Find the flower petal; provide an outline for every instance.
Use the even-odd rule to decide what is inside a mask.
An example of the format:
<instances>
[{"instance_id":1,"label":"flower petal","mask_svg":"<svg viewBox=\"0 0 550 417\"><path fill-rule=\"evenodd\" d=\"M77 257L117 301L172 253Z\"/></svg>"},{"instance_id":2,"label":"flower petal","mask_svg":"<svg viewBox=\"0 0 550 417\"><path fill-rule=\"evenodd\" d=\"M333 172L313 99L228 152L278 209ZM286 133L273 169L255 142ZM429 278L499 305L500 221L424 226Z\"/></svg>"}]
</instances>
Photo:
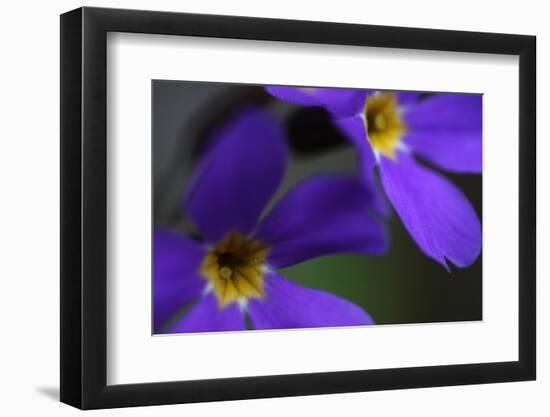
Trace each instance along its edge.
<instances>
[{"instance_id":1,"label":"flower petal","mask_svg":"<svg viewBox=\"0 0 550 417\"><path fill-rule=\"evenodd\" d=\"M351 89L319 88L317 91L316 97L327 110L334 115L340 117L349 117L359 114L365 106L367 92L365 90Z\"/></svg>"},{"instance_id":2,"label":"flower petal","mask_svg":"<svg viewBox=\"0 0 550 417\"><path fill-rule=\"evenodd\" d=\"M267 273L265 284L266 294L264 299L258 300L254 299L249 301L248 310L254 329L274 329L307 328L367 325L374 324L372 318L358 306L344 299L321 290L306 288L291 282L276 273Z\"/></svg>"},{"instance_id":3,"label":"flower petal","mask_svg":"<svg viewBox=\"0 0 550 417\"><path fill-rule=\"evenodd\" d=\"M417 103L422 93L407 91L396 92L399 106L404 110L406 111L411 106Z\"/></svg>"},{"instance_id":4,"label":"flower petal","mask_svg":"<svg viewBox=\"0 0 550 417\"><path fill-rule=\"evenodd\" d=\"M367 212L368 204L372 200L373 190L366 188L362 182L348 175L324 175L310 178L291 189L277 204L261 224L256 235L262 242L270 246L268 257L268 264L279 268L327 254L354 252L358 253L381 254L387 249L387 243L385 230L381 223L371 217Z\"/></svg>"},{"instance_id":5,"label":"flower petal","mask_svg":"<svg viewBox=\"0 0 550 417\"><path fill-rule=\"evenodd\" d=\"M357 150L360 164L365 172L372 172L376 162L375 156L371 146L367 139L365 124L362 118L358 116L351 117L335 118L334 122L336 125L346 136Z\"/></svg>"},{"instance_id":6,"label":"flower petal","mask_svg":"<svg viewBox=\"0 0 550 417\"><path fill-rule=\"evenodd\" d=\"M187 209L202 235L208 242L213 243L219 240L231 230L238 230L244 234L250 232L255 225L263 209L276 190L283 176L286 163L286 150L284 134L279 126L265 114L255 109L241 114L218 132L218 140L203 162L187 200Z\"/></svg>"},{"instance_id":7,"label":"flower petal","mask_svg":"<svg viewBox=\"0 0 550 417\"><path fill-rule=\"evenodd\" d=\"M366 97L366 91L355 89L321 88L295 87L283 87L271 86L266 88L266 91L275 97L293 104L307 106L321 106L334 115L341 117L349 117L357 114L364 108Z\"/></svg>"},{"instance_id":8,"label":"flower petal","mask_svg":"<svg viewBox=\"0 0 550 417\"><path fill-rule=\"evenodd\" d=\"M273 96L279 99L293 104L307 106L320 106L322 105L313 93L316 89L305 88L295 87L288 87L270 86L265 88L266 91Z\"/></svg>"},{"instance_id":9,"label":"flower petal","mask_svg":"<svg viewBox=\"0 0 550 417\"><path fill-rule=\"evenodd\" d=\"M210 332L241 330L246 330L246 326L243 315L238 305L234 303L222 309L219 306L213 292L203 296L198 303L173 326L168 333L187 333Z\"/></svg>"},{"instance_id":10,"label":"flower petal","mask_svg":"<svg viewBox=\"0 0 550 417\"><path fill-rule=\"evenodd\" d=\"M153 275L154 325L154 332L158 332L162 325L179 309L197 297L205 286L205 282L197 273L205 251L198 243L175 234L162 231L154 231L154 271Z\"/></svg>"},{"instance_id":11,"label":"flower petal","mask_svg":"<svg viewBox=\"0 0 550 417\"><path fill-rule=\"evenodd\" d=\"M410 234L424 253L439 262L448 269L446 258L459 267L466 267L475 261L481 251L481 226L475 211L462 192L450 182L435 172L423 167L406 154L400 153L397 161L382 157L380 165L381 180L387 195Z\"/></svg>"},{"instance_id":12,"label":"flower petal","mask_svg":"<svg viewBox=\"0 0 550 417\"><path fill-rule=\"evenodd\" d=\"M346 136L356 149L358 157L358 162L363 180L367 188L377 190L377 182L375 178L374 169L376 162L375 156L371 146L367 139L365 124L362 118L358 116L353 117L335 118L334 122ZM388 217L390 213L390 209L383 195L379 192L374 192L371 207L375 212L383 217Z\"/></svg>"},{"instance_id":13,"label":"flower petal","mask_svg":"<svg viewBox=\"0 0 550 417\"><path fill-rule=\"evenodd\" d=\"M482 96L471 94L437 94L426 99L409 108L405 115L408 131L404 140L413 152L441 168L452 172L469 173L481 173L482 167Z\"/></svg>"}]
</instances>

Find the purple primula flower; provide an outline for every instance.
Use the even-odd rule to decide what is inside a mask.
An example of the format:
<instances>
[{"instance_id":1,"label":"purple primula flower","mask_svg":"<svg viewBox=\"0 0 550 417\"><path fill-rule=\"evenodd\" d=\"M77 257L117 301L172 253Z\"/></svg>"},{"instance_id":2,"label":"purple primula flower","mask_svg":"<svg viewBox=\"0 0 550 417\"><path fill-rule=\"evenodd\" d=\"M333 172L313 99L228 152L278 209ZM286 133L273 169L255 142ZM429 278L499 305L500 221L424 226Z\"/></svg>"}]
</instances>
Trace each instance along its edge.
<instances>
[{"instance_id":1,"label":"purple primula flower","mask_svg":"<svg viewBox=\"0 0 550 417\"><path fill-rule=\"evenodd\" d=\"M482 97L478 95L454 94L436 94L419 101L419 94L412 92L387 92L318 88L266 87L267 91L275 97L298 105L322 106L333 115L335 122L357 149L364 180L372 186L374 179L374 167L378 165L382 185L386 195L411 235L423 252L440 263L448 270L447 260L459 267L466 267L475 261L481 250L481 226L475 211L462 192L447 179L417 162L414 155L424 159L440 169L455 173L481 173L482 163Z\"/></svg>"},{"instance_id":2,"label":"purple primula flower","mask_svg":"<svg viewBox=\"0 0 550 417\"><path fill-rule=\"evenodd\" d=\"M260 217L282 180L287 158L285 139L279 126L258 110L247 110L217 132L211 148L201 163L186 200L185 209L205 241L199 242L170 232L157 230L154 237L154 327L156 333L207 332L247 329L246 316L254 329L266 329L366 325L373 323L371 317L356 305L324 291L306 288L286 280L275 270L317 257L337 253L357 253L380 254L386 250L387 242L383 224L368 215L368 208L373 194L360 179L345 175L323 175L309 178L288 191L264 218Z\"/></svg>"}]
</instances>

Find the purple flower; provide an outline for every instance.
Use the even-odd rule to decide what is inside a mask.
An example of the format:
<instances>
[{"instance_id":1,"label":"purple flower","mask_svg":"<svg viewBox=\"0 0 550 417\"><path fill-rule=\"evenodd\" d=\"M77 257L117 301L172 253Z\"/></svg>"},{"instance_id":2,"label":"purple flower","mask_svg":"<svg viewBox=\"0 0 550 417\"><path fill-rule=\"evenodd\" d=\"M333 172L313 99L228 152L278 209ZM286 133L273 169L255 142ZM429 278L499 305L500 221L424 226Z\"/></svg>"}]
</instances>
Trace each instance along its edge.
<instances>
[{"instance_id":1,"label":"purple flower","mask_svg":"<svg viewBox=\"0 0 550 417\"><path fill-rule=\"evenodd\" d=\"M267 215L261 216L284 176L287 155L285 139L279 126L258 110L247 110L216 133L213 145L201 163L186 200L185 209L205 241L199 242L171 232L156 230L154 237L154 327L156 333L206 332L246 329L247 316L254 329L266 329L365 325L374 323L369 315L356 305L324 291L306 288L286 280L275 270L326 254L350 252L380 254L387 248L384 226L366 213L373 194L360 179L344 175L323 175L309 178L288 191L274 206Z\"/></svg>"},{"instance_id":2,"label":"purple flower","mask_svg":"<svg viewBox=\"0 0 550 417\"><path fill-rule=\"evenodd\" d=\"M318 88L266 87L269 93L278 98L298 105L321 106L331 113L335 122L357 149L364 180L372 186L374 179L374 167L378 166L383 189L410 234L424 253L439 262L449 271L448 260L458 267L466 267L475 261L481 250L481 225L474 209L461 191L443 176L417 162L415 156L423 159L440 169L455 173L469 173L480 174L482 167L482 99L480 95L455 94L436 94L420 100L418 93L404 92L400 93ZM379 203L379 210L383 212L383 206Z\"/></svg>"}]
</instances>

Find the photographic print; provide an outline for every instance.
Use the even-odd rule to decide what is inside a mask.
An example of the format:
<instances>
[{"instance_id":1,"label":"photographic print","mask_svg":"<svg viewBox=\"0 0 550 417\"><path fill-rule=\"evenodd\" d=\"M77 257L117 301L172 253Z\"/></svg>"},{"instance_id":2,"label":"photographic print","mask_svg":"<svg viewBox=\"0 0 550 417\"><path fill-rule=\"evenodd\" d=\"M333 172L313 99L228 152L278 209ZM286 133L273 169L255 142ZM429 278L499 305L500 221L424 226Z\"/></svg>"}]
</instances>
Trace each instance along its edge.
<instances>
[{"instance_id":1,"label":"photographic print","mask_svg":"<svg viewBox=\"0 0 550 417\"><path fill-rule=\"evenodd\" d=\"M60 32L61 252L60 263L60 401L81 409L95 409L525 381L536 379L536 38L525 35L166 12L82 7L62 14Z\"/></svg>"},{"instance_id":2,"label":"photographic print","mask_svg":"<svg viewBox=\"0 0 550 417\"><path fill-rule=\"evenodd\" d=\"M169 80L152 80L153 221L153 334L175 334L259 330L325 328L482 320L482 94L249 85Z\"/></svg>"}]
</instances>

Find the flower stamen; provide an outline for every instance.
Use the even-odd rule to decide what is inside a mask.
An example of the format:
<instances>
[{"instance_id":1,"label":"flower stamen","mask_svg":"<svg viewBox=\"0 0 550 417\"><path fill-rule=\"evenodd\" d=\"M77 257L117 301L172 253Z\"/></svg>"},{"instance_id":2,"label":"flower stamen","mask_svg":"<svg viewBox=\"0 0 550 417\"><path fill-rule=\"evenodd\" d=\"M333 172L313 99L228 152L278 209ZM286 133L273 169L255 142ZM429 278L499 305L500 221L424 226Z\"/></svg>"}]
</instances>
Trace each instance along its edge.
<instances>
[{"instance_id":1,"label":"flower stamen","mask_svg":"<svg viewBox=\"0 0 550 417\"><path fill-rule=\"evenodd\" d=\"M233 275L233 271L228 267L224 266L220 268L219 272L222 278L227 279L231 279Z\"/></svg>"},{"instance_id":2,"label":"flower stamen","mask_svg":"<svg viewBox=\"0 0 550 417\"><path fill-rule=\"evenodd\" d=\"M364 110L363 108L365 125L367 132L367 137L374 150L395 160L395 152L398 148L402 137L406 130L406 126L402 118L398 108L396 96L391 93L381 93L369 96L366 100Z\"/></svg>"},{"instance_id":3,"label":"flower stamen","mask_svg":"<svg viewBox=\"0 0 550 417\"><path fill-rule=\"evenodd\" d=\"M220 308L234 302L243 302L250 298L260 298L264 296L263 284L264 266L267 256L268 247L259 241L247 237L237 232L231 232L218 242L205 256L199 271L202 277L208 280L218 300Z\"/></svg>"}]
</instances>

